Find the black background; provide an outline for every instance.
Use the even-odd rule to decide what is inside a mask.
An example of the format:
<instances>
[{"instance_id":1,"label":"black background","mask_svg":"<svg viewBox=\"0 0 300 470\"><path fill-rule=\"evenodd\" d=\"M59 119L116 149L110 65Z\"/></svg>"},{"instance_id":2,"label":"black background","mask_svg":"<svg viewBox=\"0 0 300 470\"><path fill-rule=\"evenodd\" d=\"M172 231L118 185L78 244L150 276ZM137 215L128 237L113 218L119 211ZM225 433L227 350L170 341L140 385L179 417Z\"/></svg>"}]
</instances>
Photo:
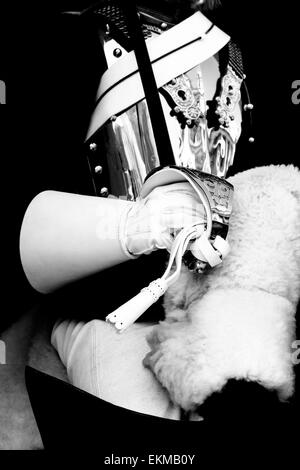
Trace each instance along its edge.
<instances>
[{"instance_id":1,"label":"black background","mask_svg":"<svg viewBox=\"0 0 300 470\"><path fill-rule=\"evenodd\" d=\"M1 231L3 238L1 249L2 285L3 289L2 302L9 306L1 310L0 327L4 328L35 302L36 297L25 281L20 265L18 251L18 237L22 216L31 198L43 189L55 189L88 194L92 191L86 162L81 149L100 73L99 54L92 30L76 17L70 19L62 18L61 11L89 6L90 1L0 2L0 79L5 80L7 88L7 105L0 105L1 221ZM272 1L256 2L244 0L223 0L223 7L214 14L217 24L241 43L247 77L247 83L255 109L253 113L255 144L249 145L246 138L241 140L232 173L259 165L269 164L292 163L299 166L300 105L292 104L292 82L300 78L299 54L300 50L299 23L296 1L277 3Z\"/></svg>"}]
</instances>

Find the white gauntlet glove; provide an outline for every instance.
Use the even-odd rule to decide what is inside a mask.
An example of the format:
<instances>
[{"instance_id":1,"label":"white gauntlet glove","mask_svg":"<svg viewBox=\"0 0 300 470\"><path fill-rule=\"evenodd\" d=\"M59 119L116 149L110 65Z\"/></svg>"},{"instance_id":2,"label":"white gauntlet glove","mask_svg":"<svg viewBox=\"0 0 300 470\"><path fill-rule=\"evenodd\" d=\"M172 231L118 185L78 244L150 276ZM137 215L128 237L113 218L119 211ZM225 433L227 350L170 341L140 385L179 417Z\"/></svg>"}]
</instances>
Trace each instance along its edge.
<instances>
[{"instance_id":1,"label":"white gauntlet glove","mask_svg":"<svg viewBox=\"0 0 300 470\"><path fill-rule=\"evenodd\" d=\"M154 250L161 249L165 249L170 250L175 237L180 230L195 223L201 223L203 220L203 231L206 217L205 210L189 183L181 182L183 183L175 183L155 188L146 198L138 200L129 210L123 218L120 229L120 240L124 250L130 256L137 256L150 253Z\"/></svg>"}]
</instances>

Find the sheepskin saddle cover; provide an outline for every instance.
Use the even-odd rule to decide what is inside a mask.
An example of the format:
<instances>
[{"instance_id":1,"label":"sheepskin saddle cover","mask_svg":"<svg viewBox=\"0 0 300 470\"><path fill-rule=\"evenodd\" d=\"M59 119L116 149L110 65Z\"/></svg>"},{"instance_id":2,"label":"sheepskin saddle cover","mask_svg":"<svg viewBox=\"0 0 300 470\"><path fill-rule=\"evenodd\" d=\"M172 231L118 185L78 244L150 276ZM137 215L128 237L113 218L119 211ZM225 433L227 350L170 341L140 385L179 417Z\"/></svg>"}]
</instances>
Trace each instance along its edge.
<instances>
[{"instance_id":1,"label":"sheepskin saddle cover","mask_svg":"<svg viewBox=\"0 0 300 470\"><path fill-rule=\"evenodd\" d=\"M201 275L189 272L187 268L183 268L180 279L166 293L164 301L166 318L153 329L148 339L151 349L144 361L145 365L151 368L159 381L168 391L172 400L186 410L192 410L199 406L214 392L221 391L230 378L256 382L265 387L278 392L279 399L285 400L292 396L294 387L295 325L295 315L300 289L300 170L291 165L257 167L228 178L235 188L232 213L228 235L231 251L222 264Z\"/></svg>"}]
</instances>

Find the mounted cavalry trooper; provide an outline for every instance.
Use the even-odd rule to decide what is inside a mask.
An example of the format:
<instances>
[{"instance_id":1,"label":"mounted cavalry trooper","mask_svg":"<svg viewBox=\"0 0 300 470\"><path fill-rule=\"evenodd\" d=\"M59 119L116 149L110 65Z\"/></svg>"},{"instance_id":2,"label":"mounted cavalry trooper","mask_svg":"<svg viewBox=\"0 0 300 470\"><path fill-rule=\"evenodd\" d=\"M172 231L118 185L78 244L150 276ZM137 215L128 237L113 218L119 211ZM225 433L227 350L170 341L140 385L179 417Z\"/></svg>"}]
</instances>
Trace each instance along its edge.
<instances>
[{"instance_id":1,"label":"mounted cavalry trooper","mask_svg":"<svg viewBox=\"0 0 300 470\"><path fill-rule=\"evenodd\" d=\"M96 196L49 191L38 194L30 204L24 217L20 240L21 260L28 280L35 289L45 294L58 290L58 300L65 306L59 310L64 315L54 324L51 340L67 370L70 383L114 405L147 415L178 420L184 417L179 407L142 362L149 349L146 338L158 321L165 317L161 297L178 280L182 267L196 278L220 265L229 252L227 237L232 209L233 185L225 179L229 168L233 164L237 143L241 134L243 112L249 114L253 106L247 99L242 103L245 81L241 52L237 44L203 14L205 7L214 8L218 2L205 0L191 3L184 1L139 1L136 10L132 1L122 8L122 2L103 0L80 14L96 28L106 66L101 77L86 139L83 146Z\"/></svg>"}]
</instances>

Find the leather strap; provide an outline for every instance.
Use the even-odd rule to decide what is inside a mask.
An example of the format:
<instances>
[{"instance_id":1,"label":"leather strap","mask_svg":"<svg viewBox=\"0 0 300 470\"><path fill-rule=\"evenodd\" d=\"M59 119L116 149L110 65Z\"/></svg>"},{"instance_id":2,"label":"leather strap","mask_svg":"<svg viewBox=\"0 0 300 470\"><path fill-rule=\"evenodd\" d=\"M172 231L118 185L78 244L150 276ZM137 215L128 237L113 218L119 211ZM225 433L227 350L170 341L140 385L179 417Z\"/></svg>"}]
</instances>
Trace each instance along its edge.
<instances>
[{"instance_id":1,"label":"leather strap","mask_svg":"<svg viewBox=\"0 0 300 470\"><path fill-rule=\"evenodd\" d=\"M126 8L126 12L128 21L128 27L131 39L134 44L134 51L145 95L150 117L157 150L161 164L165 165L174 163L174 157L166 122L157 88L157 86L149 56L137 10L136 6L134 2L129 2Z\"/></svg>"}]
</instances>

